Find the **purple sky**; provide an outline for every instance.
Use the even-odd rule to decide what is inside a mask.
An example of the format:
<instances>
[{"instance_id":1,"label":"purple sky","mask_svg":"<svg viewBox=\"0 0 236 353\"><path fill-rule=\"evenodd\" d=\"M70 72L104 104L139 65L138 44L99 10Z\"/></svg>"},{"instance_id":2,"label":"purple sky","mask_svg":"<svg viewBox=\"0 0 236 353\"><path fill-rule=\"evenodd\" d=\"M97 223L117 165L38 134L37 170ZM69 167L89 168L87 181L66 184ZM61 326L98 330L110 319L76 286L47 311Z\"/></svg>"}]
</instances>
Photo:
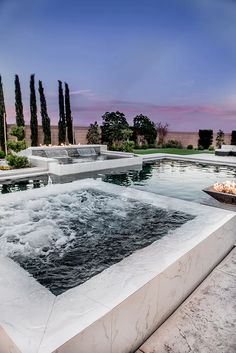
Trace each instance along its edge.
<instances>
[{"instance_id":1,"label":"purple sky","mask_svg":"<svg viewBox=\"0 0 236 353\"><path fill-rule=\"evenodd\" d=\"M26 0L0 0L0 41L1 45L0 72L3 80L8 119L11 123L15 121L14 102L14 73L19 74L22 88L25 118L29 122L29 78L31 73L43 81L51 120L56 124L58 119L57 80L67 81L71 90L72 111L75 124L86 126L95 121L101 122L101 117L104 112L118 110L124 112L130 123L135 115L142 113L157 122L169 123L171 130L182 131L195 131L202 128L222 129L226 132L236 128L236 0L121 0L117 1L99 0L66 0L42 0L38 1Z\"/></svg>"}]
</instances>

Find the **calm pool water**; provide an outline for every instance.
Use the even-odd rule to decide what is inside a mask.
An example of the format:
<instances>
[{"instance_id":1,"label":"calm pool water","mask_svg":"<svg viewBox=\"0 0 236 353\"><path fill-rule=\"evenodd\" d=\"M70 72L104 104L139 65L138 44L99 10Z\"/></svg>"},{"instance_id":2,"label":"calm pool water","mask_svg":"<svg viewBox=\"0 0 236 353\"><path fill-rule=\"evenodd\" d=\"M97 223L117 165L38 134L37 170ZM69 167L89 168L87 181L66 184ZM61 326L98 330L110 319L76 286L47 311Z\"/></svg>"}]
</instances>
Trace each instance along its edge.
<instances>
[{"instance_id":1,"label":"calm pool water","mask_svg":"<svg viewBox=\"0 0 236 353\"><path fill-rule=\"evenodd\" d=\"M106 175L103 179L104 181L120 185L133 187L139 189L163 195L202 203L213 204L217 202L201 190L217 182L222 182L228 180L236 180L236 167L216 166L199 163L192 163L180 161L173 161L165 160L163 161L158 161L152 164L145 165L141 171L129 171L131 172L115 175Z\"/></svg>"},{"instance_id":2,"label":"calm pool water","mask_svg":"<svg viewBox=\"0 0 236 353\"><path fill-rule=\"evenodd\" d=\"M46 175L44 176L36 177L33 179L27 179L14 181L7 183L0 184L0 193L5 194L19 191L23 191L27 190L40 188L46 186L48 183L48 176Z\"/></svg>"},{"instance_id":3,"label":"calm pool water","mask_svg":"<svg viewBox=\"0 0 236 353\"><path fill-rule=\"evenodd\" d=\"M143 190L163 195L196 202L203 203L215 206L219 205L219 203L201 190L217 182L222 182L228 180L232 180L236 181L236 167L217 166L200 163L193 163L189 162L164 160L165 161L158 161L154 163L145 165L141 170L124 170L120 172L113 170L107 171L105 175L98 173L91 173L83 176L79 175L75 175L60 177L51 176L54 183L66 183L87 177L101 179L107 182L113 183L124 186L137 188ZM0 184L0 193L7 193L43 187L47 185L48 181L48 174L31 180L27 179L6 184Z\"/></svg>"}]
</instances>

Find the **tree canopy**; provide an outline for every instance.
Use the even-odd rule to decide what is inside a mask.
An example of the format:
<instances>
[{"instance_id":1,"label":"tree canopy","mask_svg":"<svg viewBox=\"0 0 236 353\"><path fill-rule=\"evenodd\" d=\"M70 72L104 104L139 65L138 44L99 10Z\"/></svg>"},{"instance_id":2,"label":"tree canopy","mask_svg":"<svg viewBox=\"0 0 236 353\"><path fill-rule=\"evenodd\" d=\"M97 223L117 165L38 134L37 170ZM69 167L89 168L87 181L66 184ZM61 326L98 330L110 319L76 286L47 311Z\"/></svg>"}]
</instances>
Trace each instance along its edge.
<instances>
[{"instance_id":1,"label":"tree canopy","mask_svg":"<svg viewBox=\"0 0 236 353\"><path fill-rule=\"evenodd\" d=\"M137 136L143 136L147 143L149 144L153 144L156 142L157 132L155 124L146 116L145 116L141 114L135 117L133 123L133 128L135 139L137 139Z\"/></svg>"},{"instance_id":2,"label":"tree canopy","mask_svg":"<svg viewBox=\"0 0 236 353\"><path fill-rule=\"evenodd\" d=\"M101 127L102 135L102 143L107 143L109 147L113 145L111 144L115 144L118 143L124 139L124 130L128 129L129 125L124 114L118 111L114 112L106 112L102 117L103 122Z\"/></svg>"},{"instance_id":3,"label":"tree canopy","mask_svg":"<svg viewBox=\"0 0 236 353\"><path fill-rule=\"evenodd\" d=\"M91 123L88 129L87 136L88 145L89 144L100 144L101 140L101 138L99 128L97 121L96 120L94 124Z\"/></svg>"}]
</instances>

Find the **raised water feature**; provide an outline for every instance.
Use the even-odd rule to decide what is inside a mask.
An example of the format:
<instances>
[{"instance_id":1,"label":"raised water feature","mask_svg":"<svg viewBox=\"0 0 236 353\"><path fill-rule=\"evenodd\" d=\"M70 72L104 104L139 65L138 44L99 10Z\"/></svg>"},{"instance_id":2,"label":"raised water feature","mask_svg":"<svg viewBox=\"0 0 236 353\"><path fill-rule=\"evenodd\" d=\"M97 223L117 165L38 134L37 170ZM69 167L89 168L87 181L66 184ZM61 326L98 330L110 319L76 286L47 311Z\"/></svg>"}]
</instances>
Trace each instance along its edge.
<instances>
[{"instance_id":1,"label":"raised water feature","mask_svg":"<svg viewBox=\"0 0 236 353\"><path fill-rule=\"evenodd\" d=\"M31 147L19 153L21 155L27 156L33 166L46 168L49 173L59 176L77 174L82 174L90 172L95 172L103 170L119 168L125 167L142 166L142 157L137 157L132 153L128 153L111 151L107 151L107 146L103 145L70 145L68 146L51 146Z\"/></svg>"},{"instance_id":2,"label":"raised water feature","mask_svg":"<svg viewBox=\"0 0 236 353\"><path fill-rule=\"evenodd\" d=\"M63 158L68 158L68 153L66 149L59 149L54 148L50 149L47 149L46 148L45 153L48 158L61 158L65 157ZM33 150L33 154L34 156L34 152Z\"/></svg>"},{"instance_id":3,"label":"raised water feature","mask_svg":"<svg viewBox=\"0 0 236 353\"><path fill-rule=\"evenodd\" d=\"M88 147L84 148L80 148L78 151L79 155L85 157L94 156L98 155L97 154L94 148L92 147Z\"/></svg>"}]
</instances>

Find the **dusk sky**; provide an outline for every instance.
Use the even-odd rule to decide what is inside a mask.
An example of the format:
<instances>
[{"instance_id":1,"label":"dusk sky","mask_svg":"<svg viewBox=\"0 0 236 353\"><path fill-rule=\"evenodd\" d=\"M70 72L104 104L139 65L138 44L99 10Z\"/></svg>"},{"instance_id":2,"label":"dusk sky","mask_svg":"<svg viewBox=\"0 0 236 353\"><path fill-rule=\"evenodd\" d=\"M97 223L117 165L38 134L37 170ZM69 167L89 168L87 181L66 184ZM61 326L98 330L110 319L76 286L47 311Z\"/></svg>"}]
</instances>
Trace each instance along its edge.
<instances>
[{"instance_id":1,"label":"dusk sky","mask_svg":"<svg viewBox=\"0 0 236 353\"><path fill-rule=\"evenodd\" d=\"M148 116L156 122L169 123L170 130L183 131L195 131L202 128L222 129L226 132L236 128L236 0L79 0L0 0L0 71L3 81L8 120L13 123L15 119L14 104L14 74L19 74L23 95L25 119L29 122L29 75L35 72L36 80L41 79L45 88L50 118L55 125L58 119L57 79L68 82L71 91L72 109L74 124L86 126L96 120L101 124L101 116L107 111L123 111L130 123L134 116L141 113ZM38 117L41 123L40 111Z\"/></svg>"}]
</instances>

